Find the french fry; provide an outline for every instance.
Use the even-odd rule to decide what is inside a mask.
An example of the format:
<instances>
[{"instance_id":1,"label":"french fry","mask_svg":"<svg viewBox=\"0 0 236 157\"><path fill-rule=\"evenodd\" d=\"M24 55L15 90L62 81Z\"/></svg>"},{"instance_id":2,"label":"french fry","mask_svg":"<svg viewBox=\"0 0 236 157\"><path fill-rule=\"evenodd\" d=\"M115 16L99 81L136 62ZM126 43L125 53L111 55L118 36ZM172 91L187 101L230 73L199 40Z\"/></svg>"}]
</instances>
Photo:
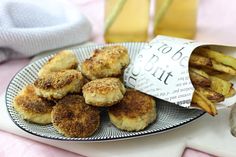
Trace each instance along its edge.
<instances>
[{"instance_id":1,"label":"french fry","mask_svg":"<svg viewBox=\"0 0 236 157\"><path fill-rule=\"evenodd\" d=\"M236 76L236 70L233 68L222 64L213 60L212 61L212 66L210 66L208 67L216 70L219 71L232 75Z\"/></svg>"},{"instance_id":2,"label":"french fry","mask_svg":"<svg viewBox=\"0 0 236 157\"><path fill-rule=\"evenodd\" d=\"M217 71L208 67L201 67L201 69L209 75L215 75L220 74L223 72Z\"/></svg>"},{"instance_id":3,"label":"french fry","mask_svg":"<svg viewBox=\"0 0 236 157\"><path fill-rule=\"evenodd\" d=\"M194 72L204 77L209 79L209 75L204 71L200 69L192 68L189 69L189 70Z\"/></svg>"},{"instance_id":4,"label":"french fry","mask_svg":"<svg viewBox=\"0 0 236 157\"><path fill-rule=\"evenodd\" d=\"M192 103L203 110L210 114L210 115L214 116L218 113L217 112L215 105L209 100L199 92L200 91L195 90L192 100Z\"/></svg>"},{"instance_id":5,"label":"french fry","mask_svg":"<svg viewBox=\"0 0 236 157\"><path fill-rule=\"evenodd\" d=\"M190 77L190 78L194 86L195 86L210 87L211 83L211 80L210 79L198 74L198 73L195 72L191 70L189 71Z\"/></svg>"},{"instance_id":6,"label":"french fry","mask_svg":"<svg viewBox=\"0 0 236 157\"><path fill-rule=\"evenodd\" d=\"M226 95L224 96L227 98L234 96L236 94L236 90L232 87L231 86L229 93Z\"/></svg>"},{"instance_id":7,"label":"french fry","mask_svg":"<svg viewBox=\"0 0 236 157\"><path fill-rule=\"evenodd\" d=\"M233 85L231 82L221 79L217 77L211 76L210 78L211 82L211 86L210 84L211 89L218 93L219 93L225 96L229 93L230 93L230 90Z\"/></svg>"},{"instance_id":8,"label":"french fry","mask_svg":"<svg viewBox=\"0 0 236 157\"><path fill-rule=\"evenodd\" d=\"M218 103L219 102L224 101L225 98L224 95L221 94L216 92L209 88L207 88L197 87L197 91L198 91L203 95L209 100L214 103Z\"/></svg>"},{"instance_id":9,"label":"french fry","mask_svg":"<svg viewBox=\"0 0 236 157\"><path fill-rule=\"evenodd\" d=\"M213 59L216 61L225 65L233 67L235 70L236 68L236 58L229 56L227 56L221 53L210 49L204 48L199 48L198 53L203 56Z\"/></svg>"},{"instance_id":10,"label":"french fry","mask_svg":"<svg viewBox=\"0 0 236 157\"><path fill-rule=\"evenodd\" d=\"M211 75L222 79L228 81L234 78L234 77L235 76L224 73L219 73Z\"/></svg>"},{"instance_id":11,"label":"french fry","mask_svg":"<svg viewBox=\"0 0 236 157\"><path fill-rule=\"evenodd\" d=\"M190 58L190 61L189 62L191 66L200 66L211 67L212 66L212 62L211 59L198 55L194 54L192 54Z\"/></svg>"},{"instance_id":12,"label":"french fry","mask_svg":"<svg viewBox=\"0 0 236 157\"><path fill-rule=\"evenodd\" d=\"M225 65L222 64L216 61L206 57L194 54L192 54L190 58L190 64L191 66L195 66L205 68L213 69L217 71L226 73L232 75L236 76L236 69L233 68L229 66Z\"/></svg>"}]
</instances>

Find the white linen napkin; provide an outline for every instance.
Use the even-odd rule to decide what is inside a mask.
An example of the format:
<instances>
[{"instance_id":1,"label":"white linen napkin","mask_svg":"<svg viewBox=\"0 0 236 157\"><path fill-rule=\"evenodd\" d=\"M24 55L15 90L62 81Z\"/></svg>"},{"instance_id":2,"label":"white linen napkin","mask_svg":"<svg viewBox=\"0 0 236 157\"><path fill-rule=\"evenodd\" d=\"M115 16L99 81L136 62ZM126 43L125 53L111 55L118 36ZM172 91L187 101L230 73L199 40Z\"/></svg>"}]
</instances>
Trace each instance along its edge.
<instances>
[{"instance_id":1,"label":"white linen napkin","mask_svg":"<svg viewBox=\"0 0 236 157\"><path fill-rule=\"evenodd\" d=\"M91 35L91 26L88 20L79 12L78 8L72 5L68 2L61 0L0 0L0 62L4 61L11 58L15 58L32 56L38 53L46 50L50 50L76 44L81 43L90 39Z\"/></svg>"},{"instance_id":2,"label":"white linen napkin","mask_svg":"<svg viewBox=\"0 0 236 157\"><path fill-rule=\"evenodd\" d=\"M173 157L181 157L183 151L185 147L189 147L197 149L214 155L219 156L235 157L236 151L235 147L236 143L236 138L230 134L230 129L228 125L228 120L230 109L219 110L219 114L215 117L211 117L210 115L206 114L197 120L189 124L183 126L174 130L169 131L161 134L133 139L119 141L88 143L81 142L59 141L51 140L32 135L22 130L15 125L11 120L9 116L5 105L4 94L0 95L0 119L5 119L0 122L0 130L5 130L3 131L9 132L37 141L51 145L86 156L101 157L127 157L125 156L134 157L154 157L158 156Z\"/></svg>"}]
</instances>

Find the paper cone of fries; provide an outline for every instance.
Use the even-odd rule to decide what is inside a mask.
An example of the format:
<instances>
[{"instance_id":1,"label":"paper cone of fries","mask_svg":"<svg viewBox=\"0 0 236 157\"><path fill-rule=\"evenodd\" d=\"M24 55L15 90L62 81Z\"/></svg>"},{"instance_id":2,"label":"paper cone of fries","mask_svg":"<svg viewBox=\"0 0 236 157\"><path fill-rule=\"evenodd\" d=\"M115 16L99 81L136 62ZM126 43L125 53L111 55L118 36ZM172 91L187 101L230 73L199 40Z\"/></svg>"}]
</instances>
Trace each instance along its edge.
<instances>
[{"instance_id":1,"label":"paper cone of fries","mask_svg":"<svg viewBox=\"0 0 236 157\"><path fill-rule=\"evenodd\" d=\"M236 101L235 89L236 87L236 47L214 45L206 43L202 43L184 39L174 38L163 36L157 36L139 52L134 61L125 71L125 82L128 86L153 96L184 107L191 108L198 108L203 110L212 115L216 115L218 109L233 105Z\"/></svg>"}]
</instances>

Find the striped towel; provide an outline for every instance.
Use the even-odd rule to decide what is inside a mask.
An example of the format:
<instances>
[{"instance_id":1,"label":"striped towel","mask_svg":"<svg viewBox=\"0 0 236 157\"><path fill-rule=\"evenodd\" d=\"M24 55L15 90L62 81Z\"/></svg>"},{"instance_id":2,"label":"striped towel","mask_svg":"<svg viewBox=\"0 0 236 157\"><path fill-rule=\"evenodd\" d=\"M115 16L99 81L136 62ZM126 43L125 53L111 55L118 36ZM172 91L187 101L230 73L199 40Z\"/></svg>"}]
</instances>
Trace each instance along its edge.
<instances>
[{"instance_id":1,"label":"striped towel","mask_svg":"<svg viewBox=\"0 0 236 157\"><path fill-rule=\"evenodd\" d=\"M81 43L90 39L91 35L91 26L88 20L80 13L76 7L72 5L68 2L61 0L0 0L0 63L6 60L13 58L19 58L32 56L37 54L43 51L55 49L60 48L67 46Z\"/></svg>"}]
</instances>

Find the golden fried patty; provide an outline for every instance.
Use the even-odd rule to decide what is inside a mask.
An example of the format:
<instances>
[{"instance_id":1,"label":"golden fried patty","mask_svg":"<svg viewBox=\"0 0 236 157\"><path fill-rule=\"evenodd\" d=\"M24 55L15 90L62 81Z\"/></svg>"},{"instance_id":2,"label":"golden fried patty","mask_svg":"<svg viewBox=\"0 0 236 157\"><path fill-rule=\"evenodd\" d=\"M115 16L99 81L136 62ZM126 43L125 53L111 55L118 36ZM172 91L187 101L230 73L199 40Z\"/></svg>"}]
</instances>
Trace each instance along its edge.
<instances>
[{"instance_id":1,"label":"golden fried patty","mask_svg":"<svg viewBox=\"0 0 236 157\"><path fill-rule=\"evenodd\" d=\"M95 106L110 106L115 104L121 100L122 99L125 92L125 88L124 86L118 78L102 78L104 79L99 79L91 81L84 85L82 89L83 94L86 103Z\"/></svg>"},{"instance_id":2,"label":"golden fried patty","mask_svg":"<svg viewBox=\"0 0 236 157\"><path fill-rule=\"evenodd\" d=\"M23 88L21 92L15 97L13 105L16 110L17 111L21 114L22 118L29 121L40 124L47 124L51 123L51 114L52 108L55 103L42 98L37 96L33 85L28 85L24 88Z\"/></svg>"},{"instance_id":3,"label":"golden fried patty","mask_svg":"<svg viewBox=\"0 0 236 157\"><path fill-rule=\"evenodd\" d=\"M121 46L111 46L107 47L104 47L100 49L96 49L91 57L83 62L81 66L81 71L85 76L91 80L94 80L100 78L111 77L115 77L121 75L122 75L123 71L125 68L129 63L129 58L126 47Z\"/></svg>"},{"instance_id":4,"label":"golden fried patty","mask_svg":"<svg viewBox=\"0 0 236 157\"><path fill-rule=\"evenodd\" d=\"M55 55L50 59L46 62L40 70L38 74L40 76L46 75L50 73L51 72L55 72L63 70L72 69L76 69L78 66L78 61L75 54L72 51L68 50L63 50L65 51L61 51Z\"/></svg>"},{"instance_id":5,"label":"golden fried patty","mask_svg":"<svg viewBox=\"0 0 236 157\"><path fill-rule=\"evenodd\" d=\"M79 71L75 70L64 70L62 71L49 73L48 75L44 75L38 78L34 83L34 84L36 88L36 94L45 98L50 99L48 100L55 99L60 99L66 95L68 93L76 93L80 92L82 87L84 83L84 80L82 75Z\"/></svg>"},{"instance_id":6,"label":"golden fried patty","mask_svg":"<svg viewBox=\"0 0 236 157\"><path fill-rule=\"evenodd\" d=\"M156 119L156 106L155 101L152 97L135 90L128 89L125 94L124 98L117 104L111 107L110 107L108 112L111 122L118 128L122 130L131 131L137 131L142 130L146 127Z\"/></svg>"},{"instance_id":7,"label":"golden fried patty","mask_svg":"<svg viewBox=\"0 0 236 157\"><path fill-rule=\"evenodd\" d=\"M52 116L52 121L53 125L57 130L60 133L68 137L87 137L92 135L98 128L100 124L100 115L99 110L95 107L85 104L84 99L82 96L76 95L67 95L62 99L53 107Z\"/></svg>"}]
</instances>

